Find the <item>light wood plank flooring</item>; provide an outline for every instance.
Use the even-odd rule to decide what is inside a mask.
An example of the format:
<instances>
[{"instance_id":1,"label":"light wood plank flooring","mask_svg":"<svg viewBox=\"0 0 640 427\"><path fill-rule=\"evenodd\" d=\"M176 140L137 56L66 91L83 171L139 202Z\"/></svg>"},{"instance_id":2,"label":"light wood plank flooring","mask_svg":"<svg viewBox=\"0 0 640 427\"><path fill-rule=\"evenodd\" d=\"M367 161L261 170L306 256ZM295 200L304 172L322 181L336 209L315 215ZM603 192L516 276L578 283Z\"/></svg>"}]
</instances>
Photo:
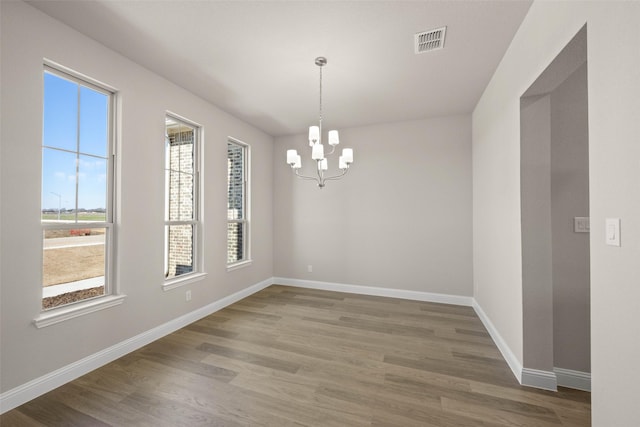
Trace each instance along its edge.
<instances>
[{"instance_id":1,"label":"light wood plank flooring","mask_svg":"<svg viewBox=\"0 0 640 427\"><path fill-rule=\"evenodd\" d=\"M520 387L472 308L422 302L304 289L274 285L76 380L2 415L0 421L1 426L408 426L590 426L590 397L588 393L565 389L555 393Z\"/></svg>"}]
</instances>

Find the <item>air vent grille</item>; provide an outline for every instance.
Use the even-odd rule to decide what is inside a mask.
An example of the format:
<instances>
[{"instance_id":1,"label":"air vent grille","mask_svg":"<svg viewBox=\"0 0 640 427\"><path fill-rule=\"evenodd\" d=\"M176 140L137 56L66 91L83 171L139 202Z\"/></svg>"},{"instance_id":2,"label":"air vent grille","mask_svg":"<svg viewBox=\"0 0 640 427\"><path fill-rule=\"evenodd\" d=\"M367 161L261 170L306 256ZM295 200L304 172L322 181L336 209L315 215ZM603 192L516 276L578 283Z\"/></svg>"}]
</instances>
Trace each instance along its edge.
<instances>
[{"instance_id":1,"label":"air vent grille","mask_svg":"<svg viewBox=\"0 0 640 427\"><path fill-rule=\"evenodd\" d=\"M446 27L440 28L418 33L416 33L414 37L415 53L418 54L440 49L444 48L444 43L446 31Z\"/></svg>"}]
</instances>

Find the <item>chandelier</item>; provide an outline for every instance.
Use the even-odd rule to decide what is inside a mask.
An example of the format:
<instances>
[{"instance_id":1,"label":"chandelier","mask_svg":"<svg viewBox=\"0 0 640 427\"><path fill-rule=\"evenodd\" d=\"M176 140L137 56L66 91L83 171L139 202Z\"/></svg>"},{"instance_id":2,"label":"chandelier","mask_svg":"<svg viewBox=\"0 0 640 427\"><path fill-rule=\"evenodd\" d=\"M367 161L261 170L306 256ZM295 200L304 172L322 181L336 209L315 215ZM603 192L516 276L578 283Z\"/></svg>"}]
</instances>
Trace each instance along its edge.
<instances>
[{"instance_id":1,"label":"chandelier","mask_svg":"<svg viewBox=\"0 0 640 427\"><path fill-rule=\"evenodd\" d=\"M326 156L333 154L339 142L338 130L332 130L328 132L328 143L330 147L330 151L326 154L322 142L322 67L327 64L327 59L323 57L319 57L315 59L315 64L319 67L320 73L319 119L319 126L309 126L309 145L311 148L311 158L316 161L316 176L308 176L300 174L301 164L301 156L293 149L287 150L287 162L298 177L308 180L315 180L320 189L324 188L326 181L341 179L348 171L350 166L353 161L353 150L349 148L344 148L341 155L338 160L338 165L339 173L331 176L326 175L328 168L328 162Z\"/></svg>"}]
</instances>

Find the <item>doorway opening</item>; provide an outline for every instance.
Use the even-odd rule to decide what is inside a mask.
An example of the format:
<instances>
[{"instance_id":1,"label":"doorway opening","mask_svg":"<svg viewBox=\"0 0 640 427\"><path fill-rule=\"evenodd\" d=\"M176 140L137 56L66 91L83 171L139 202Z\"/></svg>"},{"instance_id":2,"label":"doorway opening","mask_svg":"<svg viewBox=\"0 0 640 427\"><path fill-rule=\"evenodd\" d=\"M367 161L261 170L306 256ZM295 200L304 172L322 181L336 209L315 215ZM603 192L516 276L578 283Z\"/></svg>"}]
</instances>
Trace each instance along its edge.
<instances>
[{"instance_id":1,"label":"doorway opening","mask_svg":"<svg viewBox=\"0 0 640 427\"><path fill-rule=\"evenodd\" d=\"M520 100L521 140L521 211L523 295L523 384L555 391L558 385L590 391L590 301L589 184L587 29L585 25L522 96Z\"/></svg>"}]
</instances>

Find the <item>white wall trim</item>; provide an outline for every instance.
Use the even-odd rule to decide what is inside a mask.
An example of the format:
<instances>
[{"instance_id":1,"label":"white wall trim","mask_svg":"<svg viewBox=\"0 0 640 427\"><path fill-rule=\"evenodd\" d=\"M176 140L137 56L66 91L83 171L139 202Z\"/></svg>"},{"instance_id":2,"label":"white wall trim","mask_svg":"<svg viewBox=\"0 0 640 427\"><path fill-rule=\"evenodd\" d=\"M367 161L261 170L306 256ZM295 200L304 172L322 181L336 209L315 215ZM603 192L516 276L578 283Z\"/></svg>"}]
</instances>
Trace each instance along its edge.
<instances>
[{"instance_id":1,"label":"white wall trim","mask_svg":"<svg viewBox=\"0 0 640 427\"><path fill-rule=\"evenodd\" d=\"M521 363L501 336L489 318L474 298L473 304L473 308L487 330L500 351L505 360L511 369L518 382L522 384L522 374L523 368Z\"/></svg>"},{"instance_id":2,"label":"white wall trim","mask_svg":"<svg viewBox=\"0 0 640 427\"><path fill-rule=\"evenodd\" d=\"M545 371L527 368L523 368L522 373L521 385L553 391L557 391L557 381L556 374L551 371Z\"/></svg>"},{"instance_id":3,"label":"white wall trim","mask_svg":"<svg viewBox=\"0 0 640 427\"><path fill-rule=\"evenodd\" d=\"M545 371L527 368L524 368L520 362L500 335L495 327L474 298L473 303L473 307L512 371L514 375L521 385L554 391L560 386L590 392L591 390L591 374L587 372L583 372L560 368L554 368L553 371Z\"/></svg>"},{"instance_id":4,"label":"white wall trim","mask_svg":"<svg viewBox=\"0 0 640 427\"><path fill-rule=\"evenodd\" d=\"M33 324L38 328L42 328L62 322L71 319L98 311L113 307L123 303L127 295L122 294L118 295L108 295L103 297L91 299L86 301L45 311L33 320Z\"/></svg>"},{"instance_id":5,"label":"white wall trim","mask_svg":"<svg viewBox=\"0 0 640 427\"><path fill-rule=\"evenodd\" d=\"M558 386L559 386L591 392L591 373L554 367L554 372L556 376Z\"/></svg>"},{"instance_id":6,"label":"white wall trim","mask_svg":"<svg viewBox=\"0 0 640 427\"><path fill-rule=\"evenodd\" d=\"M198 320L265 288L273 284L273 278L269 278L205 306L195 310L147 331L93 354L54 371L0 394L0 414L12 409L58 387L98 368Z\"/></svg>"},{"instance_id":7,"label":"white wall trim","mask_svg":"<svg viewBox=\"0 0 640 427\"><path fill-rule=\"evenodd\" d=\"M273 277L273 283L298 287L359 294L389 297L467 306L472 306L506 361L518 382L522 385L549 390L557 391L557 380L554 372L524 368L476 300L472 297L403 290L354 285L297 279L278 277Z\"/></svg>"},{"instance_id":8,"label":"white wall trim","mask_svg":"<svg viewBox=\"0 0 640 427\"><path fill-rule=\"evenodd\" d=\"M172 279L166 280L161 286L164 291L168 291L184 286L188 285L204 280L207 276L207 272L196 272L196 273L181 275L176 277Z\"/></svg>"},{"instance_id":9,"label":"white wall trim","mask_svg":"<svg viewBox=\"0 0 640 427\"><path fill-rule=\"evenodd\" d=\"M297 287L367 295L406 299L411 300L442 303L466 306L472 306L473 302L473 297L469 296L464 296L434 293L386 288L356 285L298 279L279 277L274 277L272 283Z\"/></svg>"},{"instance_id":10,"label":"white wall trim","mask_svg":"<svg viewBox=\"0 0 640 427\"><path fill-rule=\"evenodd\" d=\"M0 414L12 409L123 356L198 320L245 298L273 284L332 291L457 305L473 307L476 313L484 325L520 384L550 390L557 390L556 385L587 391L591 391L591 374L559 368L554 368L553 372L524 368L480 306L473 297L347 284L278 277L272 277L170 321L73 363L0 394Z\"/></svg>"}]
</instances>

